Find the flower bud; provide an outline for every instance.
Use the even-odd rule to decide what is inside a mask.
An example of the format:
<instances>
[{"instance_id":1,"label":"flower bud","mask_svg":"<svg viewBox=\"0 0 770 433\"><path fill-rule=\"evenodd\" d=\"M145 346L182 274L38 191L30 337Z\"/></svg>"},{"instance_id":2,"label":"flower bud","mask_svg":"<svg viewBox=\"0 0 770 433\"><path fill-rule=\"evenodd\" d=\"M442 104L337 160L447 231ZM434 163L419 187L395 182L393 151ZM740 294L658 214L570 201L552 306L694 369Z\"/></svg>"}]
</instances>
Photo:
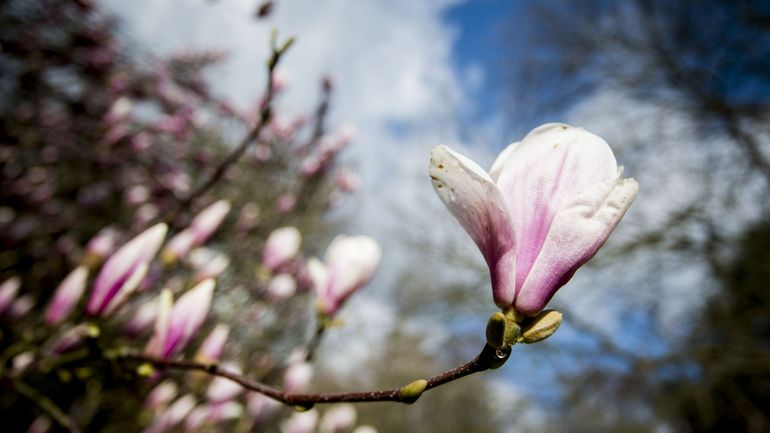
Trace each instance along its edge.
<instances>
[{"instance_id":1,"label":"flower bud","mask_svg":"<svg viewBox=\"0 0 770 433\"><path fill-rule=\"evenodd\" d=\"M209 279L200 283L181 296L171 308L171 294L168 289L164 290L161 295L156 322L155 333L145 349L147 353L162 357L169 357L181 351L195 335L205 320L211 306L215 284L214 280Z\"/></svg>"},{"instance_id":2,"label":"flower bud","mask_svg":"<svg viewBox=\"0 0 770 433\"><path fill-rule=\"evenodd\" d=\"M292 297L295 293L297 284L293 277L289 274L284 273L274 276L269 283L267 289L267 297L270 301L277 302L286 300Z\"/></svg>"},{"instance_id":3,"label":"flower bud","mask_svg":"<svg viewBox=\"0 0 770 433\"><path fill-rule=\"evenodd\" d=\"M12 320L17 320L25 316L33 309L35 304L34 299L31 295L27 294L18 298L10 307L7 312L7 316Z\"/></svg>"},{"instance_id":4,"label":"flower bud","mask_svg":"<svg viewBox=\"0 0 770 433\"><path fill-rule=\"evenodd\" d=\"M27 433L45 433L49 431L51 427L51 421L49 417L45 415L40 415L31 423L26 432Z\"/></svg>"},{"instance_id":5,"label":"flower bud","mask_svg":"<svg viewBox=\"0 0 770 433\"><path fill-rule=\"evenodd\" d=\"M281 403L274 400L259 393L253 392L249 392L247 396L247 414L253 419L254 423L261 423L281 409Z\"/></svg>"},{"instance_id":6,"label":"flower bud","mask_svg":"<svg viewBox=\"0 0 770 433\"><path fill-rule=\"evenodd\" d=\"M240 394L243 390L241 385L226 378L218 376L211 381L206 393L206 396L209 401L215 403L221 403L231 401ZM241 368L231 362L222 366L221 369L230 373L241 374Z\"/></svg>"},{"instance_id":7,"label":"flower bud","mask_svg":"<svg viewBox=\"0 0 770 433\"><path fill-rule=\"evenodd\" d=\"M171 430L184 419L185 419L195 406L195 398L191 395L188 394L178 399L164 412L151 423L147 428L143 430L143 433L163 433Z\"/></svg>"},{"instance_id":8,"label":"flower bud","mask_svg":"<svg viewBox=\"0 0 770 433\"><path fill-rule=\"evenodd\" d=\"M502 348L505 344L505 340L506 318L504 314L498 311L491 315L488 321L486 329L486 338L489 345L495 348Z\"/></svg>"},{"instance_id":9,"label":"flower bud","mask_svg":"<svg viewBox=\"0 0 770 433\"><path fill-rule=\"evenodd\" d=\"M213 362L218 360L222 353L229 334L230 328L224 324L218 324L210 333L202 343L195 357L196 361L207 363Z\"/></svg>"},{"instance_id":10,"label":"flower bud","mask_svg":"<svg viewBox=\"0 0 770 433\"><path fill-rule=\"evenodd\" d=\"M427 380L419 379L401 388L398 393L400 401L409 404L416 402L425 390L428 384Z\"/></svg>"},{"instance_id":11,"label":"flower bud","mask_svg":"<svg viewBox=\"0 0 770 433\"><path fill-rule=\"evenodd\" d=\"M189 228L194 236L195 241L195 245L199 246L205 243L221 224L224 219L231 209L230 203L226 200L220 200L203 209L192 221Z\"/></svg>"},{"instance_id":12,"label":"flower bud","mask_svg":"<svg viewBox=\"0 0 770 433\"><path fill-rule=\"evenodd\" d=\"M358 426L354 431L353 429L353 433L378 433L378 432L373 426L365 425L361 425L363 426Z\"/></svg>"},{"instance_id":13,"label":"flower bud","mask_svg":"<svg viewBox=\"0 0 770 433\"><path fill-rule=\"evenodd\" d=\"M318 421L319 416L317 410L309 410L304 412L296 412L287 420L281 424L281 431L284 433L311 433L315 431Z\"/></svg>"},{"instance_id":14,"label":"flower bud","mask_svg":"<svg viewBox=\"0 0 770 433\"><path fill-rule=\"evenodd\" d=\"M13 276L4 281L0 286L0 315L7 309L8 309L16 298L19 289L21 285L21 281L19 277Z\"/></svg>"},{"instance_id":15,"label":"flower bud","mask_svg":"<svg viewBox=\"0 0 770 433\"><path fill-rule=\"evenodd\" d=\"M44 318L46 323L51 326L57 325L66 319L82 296L85 289L88 272L88 268L81 265L74 270L61 282L53 296L46 310Z\"/></svg>"},{"instance_id":16,"label":"flower bud","mask_svg":"<svg viewBox=\"0 0 770 433\"><path fill-rule=\"evenodd\" d=\"M266 241L263 252L262 263L268 270L273 271L298 254L301 243L301 233L294 227L284 227L275 230L269 235Z\"/></svg>"},{"instance_id":17,"label":"flower bud","mask_svg":"<svg viewBox=\"0 0 770 433\"><path fill-rule=\"evenodd\" d=\"M178 390L178 386L170 379L162 382L152 389L145 399L144 405L149 409L154 410L167 407L166 406L173 398L177 396Z\"/></svg>"},{"instance_id":18,"label":"flower bud","mask_svg":"<svg viewBox=\"0 0 770 433\"><path fill-rule=\"evenodd\" d=\"M350 431L355 424L357 418L357 414L355 408L352 404L341 404L333 406L324 413L321 419L319 431L321 433L345 433Z\"/></svg>"},{"instance_id":19,"label":"flower bud","mask_svg":"<svg viewBox=\"0 0 770 433\"><path fill-rule=\"evenodd\" d=\"M337 235L327 248L325 256L325 264L314 258L308 261L306 270L313 284L317 296L320 313L328 317L332 317L352 294L369 282L377 269L382 253L380 246L375 240L367 236L353 236Z\"/></svg>"},{"instance_id":20,"label":"flower bud","mask_svg":"<svg viewBox=\"0 0 770 433\"><path fill-rule=\"evenodd\" d=\"M310 363L304 362L297 362L290 365L285 372L283 380L285 391L291 393L301 392L306 389L313 377L313 369Z\"/></svg>"},{"instance_id":21,"label":"flower bud","mask_svg":"<svg viewBox=\"0 0 770 433\"><path fill-rule=\"evenodd\" d=\"M528 344L537 342L545 339L552 335L559 327L562 321L562 313L554 310L544 310L535 317L531 321L524 329L521 338L523 342Z\"/></svg>"},{"instance_id":22,"label":"flower bud","mask_svg":"<svg viewBox=\"0 0 770 433\"><path fill-rule=\"evenodd\" d=\"M91 238L86 247L86 254L83 260L83 264L92 269L99 265L103 260L115 250L119 235L118 231L110 227L106 227L98 232L93 238Z\"/></svg>"},{"instance_id":23,"label":"flower bud","mask_svg":"<svg viewBox=\"0 0 770 433\"><path fill-rule=\"evenodd\" d=\"M159 249L166 235L167 225L160 223L148 229L128 242L111 256L103 266L94 283L92 291L86 306L86 312L91 315L100 315L109 314L117 308L139 285L146 275L150 263Z\"/></svg>"}]
</instances>

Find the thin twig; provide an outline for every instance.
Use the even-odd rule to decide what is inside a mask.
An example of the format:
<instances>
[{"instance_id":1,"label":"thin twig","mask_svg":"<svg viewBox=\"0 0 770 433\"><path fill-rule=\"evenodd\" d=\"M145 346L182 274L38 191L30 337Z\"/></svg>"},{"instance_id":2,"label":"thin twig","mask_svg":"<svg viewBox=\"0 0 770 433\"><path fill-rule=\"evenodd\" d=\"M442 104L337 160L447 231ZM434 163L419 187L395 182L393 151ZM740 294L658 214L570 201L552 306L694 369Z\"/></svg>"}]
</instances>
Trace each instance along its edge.
<instances>
[{"instance_id":1,"label":"thin twig","mask_svg":"<svg viewBox=\"0 0 770 433\"><path fill-rule=\"evenodd\" d=\"M266 86L265 95L261 104L260 115L256 124L232 151L220 163L209 177L180 202L179 206L170 219L171 221L175 220L177 216L191 207L195 200L199 198L220 181L230 167L240 159L249 147L258 137L263 129L269 122L272 116L272 102L274 94L274 72L282 56L294 42L294 38L290 38L280 47L273 46L273 50L270 58L267 63L268 74Z\"/></svg>"},{"instance_id":2,"label":"thin twig","mask_svg":"<svg viewBox=\"0 0 770 433\"><path fill-rule=\"evenodd\" d=\"M25 383L19 380L12 380L12 385L17 392L35 403L61 426L73 433L80 433L81 431L73 419L59 408L54 402L40 393L32 387Z\"/></svg>"},{"instance_id":3,"label":"thin twig","mask_svg":"<svg viewBox=\"0 0 770 433\"><path fill-rule=\"evenodd\" d=\"M161 368L202 371L212 375L226 378L249 390L257 392L287 405L306 407L319 403L357 402L359 403L388 401L406 403L413 403L421 393L472 374L501 366L509 358L510 351L502 352L486 344L480 354L473 359L464 364L431 377L426 380L424 389L416 395L409 395L404 393L405 387L381 390L358 392L326 393L289 393L238 374L221 369L217 364L208 364L187 360L176 360L159 358L141 354L119 354L118 359L130 360L150 364L156 367Z\"/></svg>"},{"instance_id":4,"label":"thin twig","mask_svg":"<svg viewBox=\"0 0 770 433\"><path fill-rule=\"evenodd\" d=\"M307 346L307 354L305 358L308 362L312 361L328 326L322 323L319 323L313 336Z\"/></svg>"}]
</instances>

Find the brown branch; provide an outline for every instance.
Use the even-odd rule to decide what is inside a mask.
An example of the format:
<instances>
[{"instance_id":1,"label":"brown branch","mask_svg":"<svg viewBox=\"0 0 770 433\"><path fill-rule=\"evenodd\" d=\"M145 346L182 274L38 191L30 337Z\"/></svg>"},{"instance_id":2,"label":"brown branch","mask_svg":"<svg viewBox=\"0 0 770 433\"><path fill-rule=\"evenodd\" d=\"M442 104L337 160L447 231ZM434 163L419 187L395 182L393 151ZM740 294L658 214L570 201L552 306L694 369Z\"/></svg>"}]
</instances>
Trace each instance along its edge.
<instances>
[{"instance_id":1,"label":"brown branch","mask_svg":"<svg viewBox=\"0 0 770 433\"><path fill-rule=\"evenodd\" d=\"M12 380L11 383L13 387L19 394L24 396L35 403L53 419L65 429L72 433L80 433L81 429L77 425L73 419L63 411L51 400L39 392L29 385L19 380Z\"/></svg>"},{"instance_id":2,"label":"brown branch","mask_svg":"<svg viewBox=\"0 0 770 433\"><path fill-rule=\"evenodd\" d=\"M289 393L238 374L221 369L217 364L208 364L187 360L177 360L158 358L143 354L119 354L118 359L148 363L159 368L202 371L212 375L226 378L249 390L257 392L287 405L306 407L310 407L317 403L360 402L375 402L390 401L410 404L417 400L422 392L429 390L472 374L499 367L509 358L510 350L500 351L486 344L480 354L473 359L464 364L431 377L425 381L424 386L418 386L416 393L413 386L417 381L404 387L373 391L355 392L305 394L301 393Z\"/></svg>"},{"instance_id":3,"label":"brown branch","mask_svg":"<svg viewBox=\"0 0 770 433\"><path fill-rule=\"evenodd\" d=\"M179 207L172 215L169 221L174 221L177 216L192 206L195 200L204 194L223 178L228 169L240 159L252 143L257 139L261 132L271 119L272 115L272 102L274 94L274 75L275 69L282 56L294 42L294 38L290 38L280 47L276 47L274 41L271 56L267 63L268 75L266 86L265 95L261 105L260 115L256 125L247 133L236 147L219 164L209 178L192 191L187 197L180 202Z\"/></svg>"}]
</instances>

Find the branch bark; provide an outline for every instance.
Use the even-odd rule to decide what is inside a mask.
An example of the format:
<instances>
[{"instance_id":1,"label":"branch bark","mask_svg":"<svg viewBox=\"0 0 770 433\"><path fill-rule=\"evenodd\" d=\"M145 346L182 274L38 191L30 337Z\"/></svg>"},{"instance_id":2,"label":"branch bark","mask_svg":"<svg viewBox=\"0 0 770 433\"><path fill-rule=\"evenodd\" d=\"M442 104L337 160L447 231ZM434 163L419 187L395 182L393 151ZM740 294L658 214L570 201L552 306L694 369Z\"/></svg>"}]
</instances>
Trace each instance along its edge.
<instances>
[{"instance_id":1,"label":"branch bark","mask_svg":"<svg viewBox=\"0 0 770 433\"><path fill-rule=\"evenodd\" d=\"M144 354L132 353L119 355L118 359L152 364L155 368L202 371L211 375L225 378L237 383L247 389L264 395L287 405L309 408L318 403L332 403L345 402L356 403L389 401L410 404L417 400L423 392L454 381L466 376L502 366L510 355L510 350L502 351L485 344L481 352L473 359L459 366L433 376L425 381L424 387L420 386L416 394L411 386L419 381L403 387L389 389L359 392L323 393L288 393L282 390L248 378L242 375L222 369L216 364L207 364L194 361L166 359L149 356Z\"/></svg>"},{"instance_id":2,"label":"branch bark","mask_svg":"<svg viewBox=\"0 0 770 433\"><path fill-rule=\"evenodd\" d=\"M274 77L275 69L283 55L294 42L294 38L290 38L280 47L273 46L272 53L270 58L267 63L268 75L264 98L261 104L260 115L256 125L247 133L239 143L217 166L212 174L186 197L180 202L179 206L170 219L170 221L174 221L178 215L190 208L196 200L213 187L216 183L220 181L230 167L240 159L249 147L259 136L261 132L271 119L272 115L272 102L274 94Z\"/></svg>"}]
</instances>

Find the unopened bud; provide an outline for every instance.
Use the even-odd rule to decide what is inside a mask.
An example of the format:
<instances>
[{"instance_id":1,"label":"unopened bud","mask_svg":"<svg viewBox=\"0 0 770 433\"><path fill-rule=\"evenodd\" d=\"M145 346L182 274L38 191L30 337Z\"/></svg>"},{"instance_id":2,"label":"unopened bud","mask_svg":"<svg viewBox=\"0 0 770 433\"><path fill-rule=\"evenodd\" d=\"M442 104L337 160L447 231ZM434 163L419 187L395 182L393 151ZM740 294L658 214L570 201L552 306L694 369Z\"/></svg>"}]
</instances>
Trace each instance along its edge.
<instances>
[{"instance_id":1,"label":"unopened bud","mask_svg":"<svg viewBox=\"0 0 770 433\"><path fill-rule=\"evenodd\" d=\"M501 312L496 312L490 316L486 330L487 343L491 346L498 349L512 346L518 341L521 335L521 329L515 319Z\"/></svg>"},{"instance_id":2,"label":"unopened bud","mask_svg":"<svg viewBox=\"0 0 770 433\"><path fill-rule=\"evenodd\" d=\"M523 330L521 341L528 344L537 342L545 339L552 335L559 327L562 321L562 313L554 310L545 310L536 316Z\"/></svg>"},{"instance_id":3,"label":"unopened bud","mask_svg":"<svg viewBox=\"0 0 770 433\"><path fill-rule=\"evenodd\" d=\"M425 390L428 384L427 380L419 379L403 387L399 390L398 394L400 401L404 403L411 404L418 400L421 395Z\"/></svg>"},{"instance_id":4,"label":"unopened bud","mask_svg":"<svg viewBox=\"0 0 770 433\"><path fill-rule=\"evenodd\" d=\"M498 311L492 314L489 319L486 328L486 338L489 345L495 348L500 348L504 346L505 342L506 319L504 314Z\"/></svg>"}]
</instances>

